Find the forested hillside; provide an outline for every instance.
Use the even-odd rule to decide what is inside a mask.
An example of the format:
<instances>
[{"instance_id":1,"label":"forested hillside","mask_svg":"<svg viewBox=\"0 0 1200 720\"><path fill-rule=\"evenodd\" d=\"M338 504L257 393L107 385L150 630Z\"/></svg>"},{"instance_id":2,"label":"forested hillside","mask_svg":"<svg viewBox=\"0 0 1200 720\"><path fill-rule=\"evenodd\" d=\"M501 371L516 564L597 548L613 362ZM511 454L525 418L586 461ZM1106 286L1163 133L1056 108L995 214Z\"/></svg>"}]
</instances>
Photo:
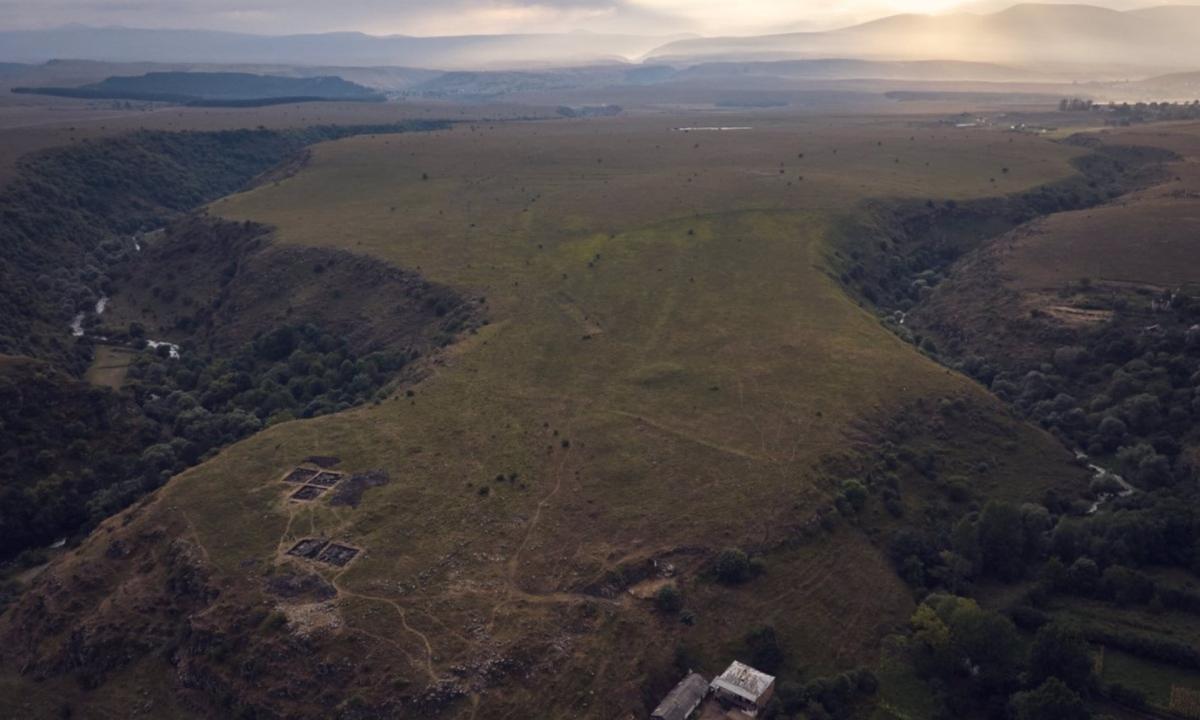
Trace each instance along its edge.
<instances>
[{"instance_id":1,"label":"forested hillside","mask_svg":"<svg viewBox=\"0 0 1200 720\"><path fill-rule=\"evenodd\" d=\"M0 191L0 353L52 359L77 374L85 367L90 351L72 337L67 327L76 313L93 307L100 296L112 289L111 268L134 252L133 233L159 228L169 220L215 198L243 188L256 177L301 152L308 144L358 133L379 133L437 129L445 124L429 121L416 121L382 126L322 127L293 131L248 130L219 132L145 132L39 153L22 160L17 178Z\"/></svg>"},{"instance_id":2,"label":"forested hillside","mask_svg":"<svg viewBox=\"0 0 1200 720\"><path fill-rule=\"evenodd\" d=\"M22 163L20 175L0 196L3 213L0 225L0 445L0 561L83 531L222 447L274 422L335 412L370 400L409 363L474 324L474 310L451 291L423 282L418 276L343 252L272 250L267 227L182 217L205 202L237 189L316 142L362 132L398 132L439 128L440 122L419 122L385 126L312 128L293 132L140 133L34 155ZM145 325L97 326L92 310L100 296L114 295L140 310L148 305L175 319L166 327L150 326L184 345L182 355L172 358L170 345L148 348ZM93 387L78 378L92 359L94 336L140 351L121 390ZM76 312L88 315L86 334L75 338L68 326ZM132 235L170 222L152 241ZM368 278L373 292L344 292ZM382 326L359 325L363 316L377 317Z\"/></svg>"}]
</instances>

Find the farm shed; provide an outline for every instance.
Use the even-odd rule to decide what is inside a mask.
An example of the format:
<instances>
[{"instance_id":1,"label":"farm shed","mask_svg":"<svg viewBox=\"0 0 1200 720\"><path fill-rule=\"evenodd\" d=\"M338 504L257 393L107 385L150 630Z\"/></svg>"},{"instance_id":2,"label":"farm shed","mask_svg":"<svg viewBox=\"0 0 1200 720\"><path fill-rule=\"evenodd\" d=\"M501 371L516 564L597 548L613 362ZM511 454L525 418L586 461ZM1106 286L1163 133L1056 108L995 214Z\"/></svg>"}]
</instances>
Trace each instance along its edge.
<instances>
[{"instance_id":1,"label":"farm shed","mask_svg":"<svg viewBox=\"0 0 1200 720\"><path fill-rule=\"evenodd\" d=\"M774 693L775 678L735 660L720 676L713 680L710 686L715 696L722 704L735 707L752 715L763 709Z\"/></svg>"},{"instance_id":2,"label":"farm shed","mask_svg":"<svg viewBox=\"0 0 1200 720\"><path fill-rule=\"evenodd\" d=\"M672 689L653 712L651 716L652 720L687 720L701 703L707 694L708 690L708 683L702 676L696 673L690 673Z\"/></svg>"}]
</instances>

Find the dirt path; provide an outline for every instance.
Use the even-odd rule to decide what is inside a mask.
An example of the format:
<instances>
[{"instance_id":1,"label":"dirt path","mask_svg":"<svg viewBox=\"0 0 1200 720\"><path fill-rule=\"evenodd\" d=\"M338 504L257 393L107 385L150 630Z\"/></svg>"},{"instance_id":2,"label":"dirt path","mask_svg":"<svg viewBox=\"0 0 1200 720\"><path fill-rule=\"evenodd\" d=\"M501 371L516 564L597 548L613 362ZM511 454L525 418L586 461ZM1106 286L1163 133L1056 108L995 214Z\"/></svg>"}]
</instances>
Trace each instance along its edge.
<instances>
[{"instance_id":1,"label":"dirt path","mask_svg":"<svg viewBox=\"0 0 1200 720\"><path fill-rule=\"evenodd\" d=\"M641 415L618 409L608 409L607 412L641 422L656 429L684 440L701 445L720 452L759 462L770 463L770 458L765 458L743 450L714 442L698 437L686 431L680 430Z\"/></svg>"},{"instance_id":2,"label":"dirt path","mask_svg":"<svg viewBox=\"0 0 1200 720\"><path fill-rule=\"evenodd\" d=\"M521 555L531 540L545 508L561 490L567 462L571 455L568 448L563 454L556 472L555 486L539 501L520 544L513 553L507 564L507 588L503 596L493 608L487 628L489 635L493 631L499 612L517 595L528 595L517 588L517 579ZM565 428L568 438L570 433L570 422Z\"/></svg>"},{"instance_id":3,"label":"dirt path","mask_svg":"<svg viewBox=\"0 0 1200 720\"><path fill-rule=\"evenodd\" d=\"M424 648L426 656L424 665L431 681L436 682L439 678L434 668L434 654L432 646L428 638L425 634L409 625L405 609L395 600L386 597L359 593L345 588L339 583L342 572L333 578L332 583L339 596L352 597L364 600L383 603L395 609L400 618L402 627L408 632L419 638ZM358 632L384 641L399 647L397 643L359 628L353 628Z\"/></svg>"}]
</instances>

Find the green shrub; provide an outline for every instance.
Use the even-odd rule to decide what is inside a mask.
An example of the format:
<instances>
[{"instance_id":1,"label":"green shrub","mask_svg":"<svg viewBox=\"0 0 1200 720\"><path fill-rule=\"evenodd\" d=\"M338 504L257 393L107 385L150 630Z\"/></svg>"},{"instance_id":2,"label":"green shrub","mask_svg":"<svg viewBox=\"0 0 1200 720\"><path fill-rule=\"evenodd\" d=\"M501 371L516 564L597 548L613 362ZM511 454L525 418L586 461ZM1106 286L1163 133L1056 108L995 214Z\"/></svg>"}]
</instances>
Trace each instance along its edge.
<instances>
[{"instance_id":1,"label":"green shrub","mask_svg":"<svg viewBox=\"0 0 1200 720\"><path fill-rule=\"evenodd\" d=\"M750 560L745 552L737 548L727 548L718 555L714 567L717 579L727 585L735 585L746 581L750 575Z\"/></svg>"},{"instance_id":2,"label":"green shrub","mask_svg":"<svg viewBox=\"0 0 1200 720\"><path fill-rule=\"evenodd\" d=\"M668 613L674 613L680 611L683 606L683 597L676 585L672 584L662 586L655 596L655 605L661 612Z\"/></svg>"}]
</instances>

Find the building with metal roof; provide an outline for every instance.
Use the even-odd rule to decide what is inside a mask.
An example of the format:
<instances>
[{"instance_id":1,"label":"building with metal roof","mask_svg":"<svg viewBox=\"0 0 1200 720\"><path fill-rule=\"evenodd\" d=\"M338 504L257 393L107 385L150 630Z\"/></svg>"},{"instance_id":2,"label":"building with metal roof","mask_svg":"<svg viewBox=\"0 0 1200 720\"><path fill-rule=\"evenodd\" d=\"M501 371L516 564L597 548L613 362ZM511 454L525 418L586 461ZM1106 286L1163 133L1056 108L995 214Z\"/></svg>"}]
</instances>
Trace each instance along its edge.
<instances>
[{"instance_id":1,"label":"building with metal roof","mask_svg":"<svg viewBox=\"0 0 1200 720\"><path fill-rule=\"evenodd\" d=\"M775 678L735 660L725 672L711 682L710 688L717 699L725 705L735 707L752 715L763 709L774 693Z\"/></svg>"},{"instance_id":2,"label":"building with metal roof","mask_svg":"<svg viewBox=\"0 0 1200 720\"><path fill-rule=\"evenodd\" d=\"M702 676L696 673L690 673L673 688L653 712L651 716L652 720L688 720L707 695L708 691L708 683Z\"/></svg>"}]
</instances>

